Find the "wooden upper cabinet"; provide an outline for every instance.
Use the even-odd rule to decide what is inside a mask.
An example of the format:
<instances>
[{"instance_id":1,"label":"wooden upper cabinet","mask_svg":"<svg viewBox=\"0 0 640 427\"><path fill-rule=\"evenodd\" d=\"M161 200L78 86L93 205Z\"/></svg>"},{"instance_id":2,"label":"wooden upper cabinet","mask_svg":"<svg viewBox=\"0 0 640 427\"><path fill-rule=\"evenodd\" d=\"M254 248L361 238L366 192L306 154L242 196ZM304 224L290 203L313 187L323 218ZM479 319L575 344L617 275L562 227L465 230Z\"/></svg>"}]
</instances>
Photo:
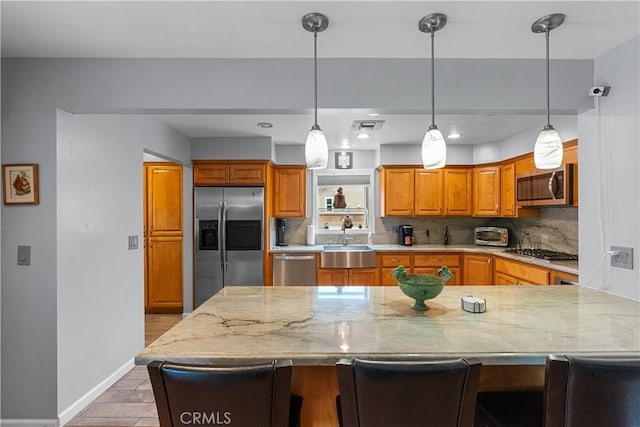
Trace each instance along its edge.
<instances>
[{"instance_id":1,"label":"wooden upper cabinet","mask_svg":"<svg viewBox=\"0 0 640 427\"><path fill-rule=\"evenodd\" d=\"M502 165L501 190L502 191L501 198L502 210L501 215L507 217L539 217L542 209L534 207L524 207L518 206L516 200L517 196L516 191L516 178L518 174L526 174L534 172L536 170L533 157L533 153L529 153L519 157L513 161Z\"/></svg>"},{"instance_id":2,"label":"wooden upper cabinet","mask_svg":"<svg viewBox=\"0 0 640 427\"><path fill-rule=\"evenodd\" d=\"M415 173L415 215L440 216L443 214L443 173L442 169L429 170L425 169L418 169L414 171Z\"/></svg>"},{"instance_id":3,"label":"wooden upper cabinet","mask_svg":"<svg viewBox=\"0 0 640 427\"><path fill-rule=\"evenodd\" d=\"M193 168L194 177L193 175L193 181L194 185L226 185L229 181L229 165L226 163L194 163Z\"/></svg>"},{"instance_id":4,"label":"wooden upper cabinet","mask_svg":"<svg viewBox=\"0 0 640 427\"><path fill-rule=\"evenodd\" d=\"M472 175L473 169L469 168L446 168L443 170L444 176L444 216L461 216L465 215L470 216L472 213Z\"/></svg>"},{"instance_id":5,"label":"wooden upper cabinet","mask_svg":"<svg viewBox=\"0 0 640 427\"><path fill-rule=\"evenodd\" d=\"M241 185L244 184L250 185L259 184L265 184L265 164L245 163L231 163L229 166L229 183Z\"/></svg>"},{"instance_id":6,"label":"wooden upper cabinet","mask_svg":"<svg viewBox=\"0 0 640 427\"><path fill-rule=\"evenodd\" d=\"M261 162L243 161L194 161L193 170L193 181L194 185L265 185L266 161Z\"/></svg>"},{"instance_id":7,"label":"wooden upper cabinet","mask_svg":"<svg viewBox=\"0 0 640 427\"><path fill-rule=\"evenodd\" d=\"M381 188L384 193L383 197L384 205L383 211L385 216L414 216L414 191L415 187L414 176L414 168L394 168L392 169L383 169L382 176Z\"/></svg>"},{"instance_id":8,"label":"wooden upper cabinet","mask_svg":"<svg viewBox=\"0 0 640 427\"><path fill-rule=\"evenodd\" d=\"M147 226L149 235L151 236L160 234L165 235L178 235L182 236L182 228L183 224L182 213L182 203L183 199L182 194L182 166L178 165L151 165L145 166L146 172L146 204Z\"/></svg>"},{"instance_id":9,"label":"wooden upper cabinet","mask_svg":"<svg viewBox=\"0 0 640 427\"><path fill-rule=\"evenodd\" d=\"M500 215L501 179L501 171L500 166L486 166L474 168L473 189L473 216L490 216L495 217Z\"/></svg>"},{"instance_id":10,"label":"wooden upper cabinet","mask_svg":"<svg viewBox=\"0 0 640 427\"><path fill-rule=\"evenodd\" d=\"M273 195L273 217L302 217L306 216L306 166L273 166Z\"/></svg>"},{"instance_id":11,"label":"wooden upper cabinet","mask_svg":"<svg viewBox=\"0 0 640 427\"><path fill-rule=\"evenodd\" d=\"M578 184L578 144L577 139L575 140L568 141L563 144L563 164L574 164L573 196L573 206L578 206L579 204L578 195L579 197Z\"/></svg>"},{"instance_id":12,"label":"wooden upper cabinet","mask_svg":"<svg viewBox=\"0 0 640 427\"><path fill-rule=\"evenodd\" d=\"M515 185L515 163L509 163L501 166L501 183L500 198L501 216L507 216L511 217L516 215L516 207L515 200L516 202Z\"/></svg>"}]
</instances>

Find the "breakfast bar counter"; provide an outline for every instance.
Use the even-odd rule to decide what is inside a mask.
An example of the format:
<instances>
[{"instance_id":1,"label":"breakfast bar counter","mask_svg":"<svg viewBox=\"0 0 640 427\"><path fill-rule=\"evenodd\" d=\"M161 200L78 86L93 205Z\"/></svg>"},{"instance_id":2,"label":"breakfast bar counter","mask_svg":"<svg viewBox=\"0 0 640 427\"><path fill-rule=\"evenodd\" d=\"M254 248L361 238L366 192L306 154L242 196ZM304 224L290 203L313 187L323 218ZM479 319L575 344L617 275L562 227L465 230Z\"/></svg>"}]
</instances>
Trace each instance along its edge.
<instances>
[{"instance_id":1,"label":"breakfast bar counter","mask_svg":"<svg viewBox=\"0 0 640 427\"><path fill-rule=\"evenodd\" d=\"M253 360L292 359L295 365L306 366L333 365L339 358L355 356L394 359L413 357L476 357L485 364L514 365L542 365L548 353L638 353L640 349L640 303L596 290L572 286L447 286L435 299L426 301L431 310L416 313L408 306L413 302L396 287L323 286L319 287L226 287L136 356L136 363L145 364L155 359L189 363L241 363ZM460 298L469 294L486 300L486 313L468 313L460 308Z\"/></svg>"},{"instance_id":2,"label":"breakfast bar counter","mask_svg":"<svg viewBox=\"0 0 640 427\"><path fill-rule=\"evenodd\" d=\"M446 286L440 295L426 302L430 310L416 313L409 306L413 302L396 287L323 286L319 287L226 287L136 356L136 363L144 365L155 359L200 364L242 364L275 359L291 359L294 363L292 391L303 396L302 425L319 427L338 426L334 400L338 390L335 368L336 361L344 357L395 359L473 357L483 362L480 390L543 387L545 358L549 354L638 354L640 350L640 303L597 290L571 286ZM471 313L461 310L461 298L470 294L486 299L486 313Z\"/></svg>"}]
</instances>

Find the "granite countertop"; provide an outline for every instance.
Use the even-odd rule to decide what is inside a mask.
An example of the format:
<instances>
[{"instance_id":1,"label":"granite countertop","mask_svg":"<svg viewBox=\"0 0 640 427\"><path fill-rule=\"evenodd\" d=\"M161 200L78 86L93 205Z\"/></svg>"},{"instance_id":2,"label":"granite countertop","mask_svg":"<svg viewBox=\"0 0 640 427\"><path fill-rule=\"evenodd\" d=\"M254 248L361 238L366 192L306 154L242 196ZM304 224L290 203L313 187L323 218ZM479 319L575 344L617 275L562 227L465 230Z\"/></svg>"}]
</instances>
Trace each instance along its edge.
<instances>
[{"instance_id":1,"label":"granite countertop","mask_svg":"<svg viewBox=\"0 0 640 427\"><path fill-rule=\"evenodd\" d=\"M295 364L303 366L333 365L341 357L409 358L414 357L476 357L486 364L508 365L512 364L543 365L547 354L640 354L640 303L597 290L574 286L510 286L446 287L440 295L427 303L431 309L425 312L414 312L409 306L412 301L396 287L324 286L320 287L226 287L136 356L136 364L146 364L153 360L169 360L186 363L220 364L275 359L292 359ZM487 311L478 315L460 309L460 298L469 294L486 299Z\"/></svg>"},{"instance_id":2,"label":"granite countertop","mask_svg":"<svg viewBox=\"0 0 640 427\"><path fill-rule=\"evenodd\" d=\"M504 247L500 247L469 245L433 245L435 244L405 246L397 244L371 244L370 246L374 251L381 252L401 251L404 252L463 252L488 254L531 264L572 274L578 275L578 261L550 261L533 257L514 254L506 253ZM303 252L312 253L318 253L323 251L323 245L292 245L290 246L274 246L270 248L270 252L275 253L299 253Z\"/></svg>"}]
</instances>

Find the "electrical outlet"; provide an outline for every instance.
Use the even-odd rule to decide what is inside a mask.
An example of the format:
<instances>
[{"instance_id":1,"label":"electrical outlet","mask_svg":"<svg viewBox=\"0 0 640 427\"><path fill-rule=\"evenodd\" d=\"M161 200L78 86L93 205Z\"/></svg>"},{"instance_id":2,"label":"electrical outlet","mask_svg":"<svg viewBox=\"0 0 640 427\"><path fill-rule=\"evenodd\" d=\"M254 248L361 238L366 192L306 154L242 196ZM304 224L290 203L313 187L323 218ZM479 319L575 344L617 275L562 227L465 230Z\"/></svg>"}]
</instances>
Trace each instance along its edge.
<instances>
[{"instance_id":1,"label":"electrical outlet","mask_svg":"<svg viewBox=\"0 0 640 427\"><path fill-rule=\"evenodd\" d=\"M625 268L629 269L633 269L633 248L613 246L611 246L611 251L618 253L615 255L611 255L611 266Z\"/></svg>"},{"instance_id":2,"label":"electrical outlet","mask_svg":"<svg viewBox=\"0 0 640 427\"><path fill-rule=\"evenodd\" d=\"M128 236L128 248L129 250L133 250L138 249L138 236L136 235L132 235Z\"/></svg>"}]
</instances>

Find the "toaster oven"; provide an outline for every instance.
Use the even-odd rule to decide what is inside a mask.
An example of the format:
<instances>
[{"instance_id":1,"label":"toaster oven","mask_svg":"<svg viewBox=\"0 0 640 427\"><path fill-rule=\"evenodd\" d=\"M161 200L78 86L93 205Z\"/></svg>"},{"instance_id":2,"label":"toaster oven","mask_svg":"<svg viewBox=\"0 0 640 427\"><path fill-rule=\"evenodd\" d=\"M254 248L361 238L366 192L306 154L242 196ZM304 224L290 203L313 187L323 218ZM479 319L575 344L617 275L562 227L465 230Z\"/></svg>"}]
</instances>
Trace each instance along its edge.
<instances>
[{"instance_id":1,"label":"toaster oven","mask_svg":"<svg viewBox=\"0 0 640 427\"><path fill-rule=\"evenodd\" d=\"M476 245L487 246L508 246L509 242L509 232L507 228L503 227L497 227L484 226L480 227L475 227L474 232L474 242Z\"/></svg>"}]
</instances>

